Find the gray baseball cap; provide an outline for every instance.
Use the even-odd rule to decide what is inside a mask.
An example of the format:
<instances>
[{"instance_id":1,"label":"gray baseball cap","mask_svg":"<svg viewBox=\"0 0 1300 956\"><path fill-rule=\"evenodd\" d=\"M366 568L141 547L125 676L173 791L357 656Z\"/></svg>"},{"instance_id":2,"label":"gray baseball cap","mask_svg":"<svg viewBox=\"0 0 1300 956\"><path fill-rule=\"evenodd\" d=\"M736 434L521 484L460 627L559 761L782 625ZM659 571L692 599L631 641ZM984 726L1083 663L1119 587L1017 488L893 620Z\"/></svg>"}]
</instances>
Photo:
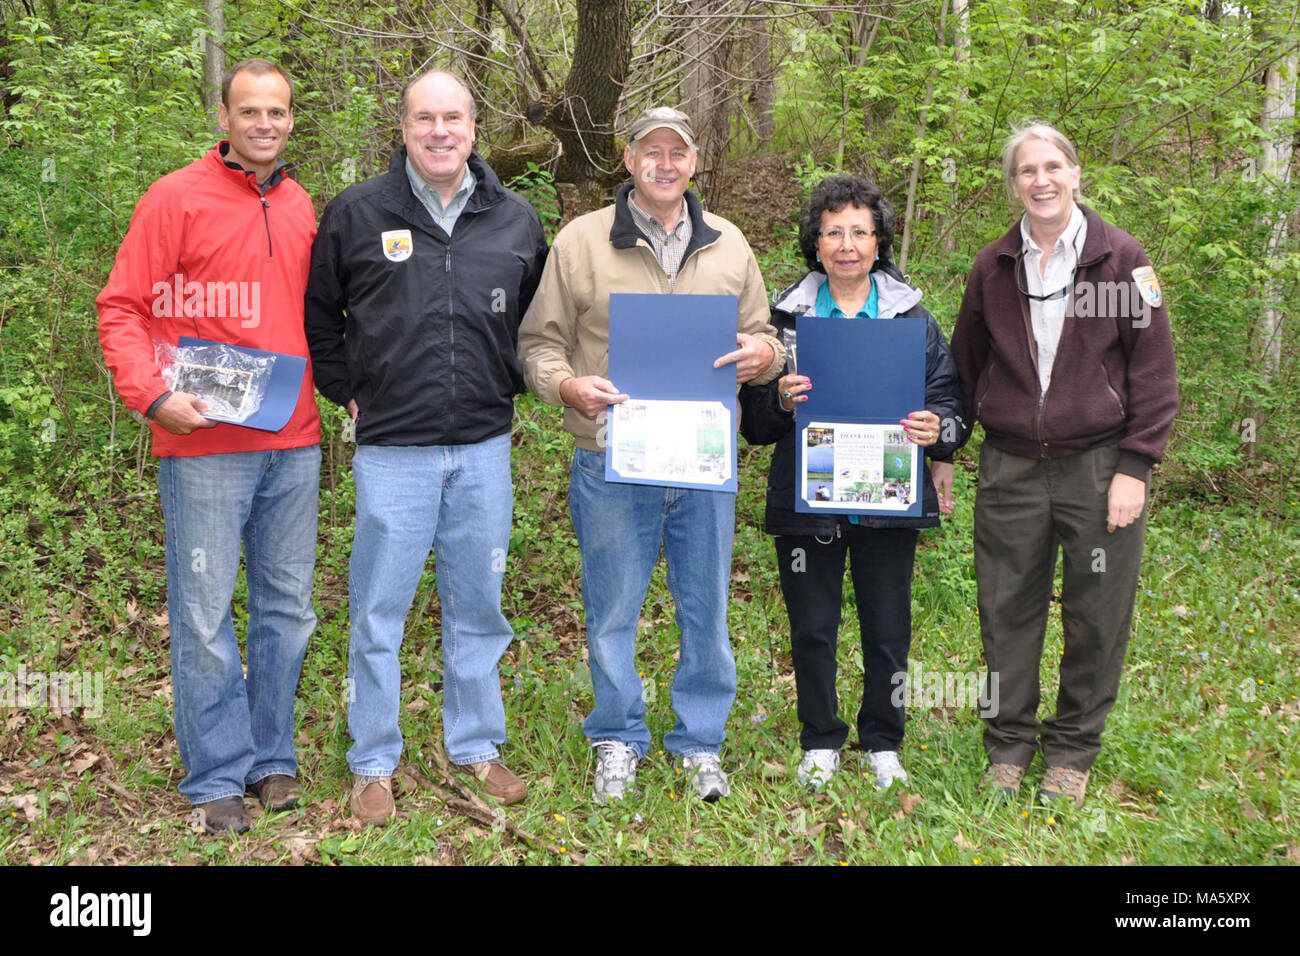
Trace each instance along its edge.
<instances>
[{"instance_id":1,"label":"gray baseball cap","mask_svg":"<svg viewBox=\"0 0 1300 956\"><path fill-rule=\"evenodd\" d=\"M628 142L633 143L655 129L664 128L670 129L680 135L689 147L695 148L696 144L690 119L685 113L666 107L657 107L645 111L632 122L627 131Z\"/></svg>"}]
</instances>

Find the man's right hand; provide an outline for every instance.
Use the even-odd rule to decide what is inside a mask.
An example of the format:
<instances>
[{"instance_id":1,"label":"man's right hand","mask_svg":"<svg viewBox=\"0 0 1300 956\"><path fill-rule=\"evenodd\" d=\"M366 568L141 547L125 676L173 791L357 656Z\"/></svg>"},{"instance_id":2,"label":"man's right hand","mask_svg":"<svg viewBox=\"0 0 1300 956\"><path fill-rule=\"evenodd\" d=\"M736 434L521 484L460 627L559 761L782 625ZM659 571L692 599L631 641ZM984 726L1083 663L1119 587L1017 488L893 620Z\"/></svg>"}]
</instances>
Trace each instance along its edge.
<instances>
[{"instance_id":1,"label":"man's right hand","mask_svg":"<svg viewBox=\"0 0 1300 956\"><path fill-rule=\"evenodd\" d=\"M153 420L169 432L179 435L187 435L200 428L215 428L217 423L203 417L202 413L208 407L205 402L193 394L181 392L173 392L155 411Z\"/></svg>"},{"instance_id":2,"label":"man's right hand","mask_svg":"<svg viewBox=\"0 0 1300 956\"><path fill-rule=\"evenodd\" d=\"M630 396L619 392L611 382L599 376L570 377L560 385L559 391L560 397L564 404L575 409L586 418L594 420L609 404L618 404L627 400Z\"/></svg>"},{"instance_id":3,"label":"man's right hand","mask_svg":"<svg viewBox=\"0 0 1300 956\"><path fill-rule=\"evenodd\" d=\"M359 408L355 400L356 399L350 399L347 406L347 410L353 422L357 420L359 413Z\"/></svg>"}]
</instances>

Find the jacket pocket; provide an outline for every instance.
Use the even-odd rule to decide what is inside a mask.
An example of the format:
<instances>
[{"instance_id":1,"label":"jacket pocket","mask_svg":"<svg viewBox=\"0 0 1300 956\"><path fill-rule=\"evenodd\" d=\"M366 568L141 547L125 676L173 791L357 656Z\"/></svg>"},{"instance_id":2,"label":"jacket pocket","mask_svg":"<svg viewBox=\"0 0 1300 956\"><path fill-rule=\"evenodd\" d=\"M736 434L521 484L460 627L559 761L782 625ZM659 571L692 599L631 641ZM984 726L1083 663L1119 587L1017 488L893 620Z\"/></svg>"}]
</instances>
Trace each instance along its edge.
<instances>
[{"instance_id":1,"label":"jacket pocket","mask_svg":"<svg viewBox=\"0 0 1300 956\"><path fill-rule=\"evenodd\" d=\"M1112 385L1109 371L1103 363L1103 373L1108 393L1115 403L1119 413L1121 420L1126 420L1126 410L1123 400L1117 391Z\"/></svg>"},{"instance_id":2,"label":"jacket pocket","mask_svg":"<svg viewBox=\"0 0 1300 956\"><path fill-rule=\"evenodd\" d=\"M989 362L977 383L975 398L975 418L982 421L982 410L985 398L991 386L996 366L995 360L990 358Z\"/></svg>"}]
</instances>

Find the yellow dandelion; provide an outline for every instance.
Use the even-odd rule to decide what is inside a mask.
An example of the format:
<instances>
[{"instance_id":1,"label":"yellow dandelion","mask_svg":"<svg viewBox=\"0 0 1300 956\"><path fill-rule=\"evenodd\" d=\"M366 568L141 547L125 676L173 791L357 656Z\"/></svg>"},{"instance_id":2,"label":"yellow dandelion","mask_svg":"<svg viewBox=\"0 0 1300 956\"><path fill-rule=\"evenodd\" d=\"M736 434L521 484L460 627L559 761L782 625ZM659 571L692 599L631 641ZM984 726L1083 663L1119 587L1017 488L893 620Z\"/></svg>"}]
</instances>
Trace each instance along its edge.
<instances>
[{"instance_id":1,"label":"yellow dandelion","mask_svg":"<svg viewBox=\"0 0 1300 956\"><path fill-rule=\"evenodd\" d=\"M849 865L847 861L842 860L838 862L840 866L847 866Z\"/></svg>"},{"instance_id":2,"label":"yellow dandelion","mask_svg":"<svg viewBox=\"0 0 1300 956\"><path fill-rule=\"evenodd\" d=\"M928 744L922 744L920 748L923 751L928 749Z\"/></svg>"},{"instance_id":3,"label":"yellow dandelion","mask_svg":"<svg viewBox=\"0 0 1300 956\"><path fill-rule=\"evenodd\" d=\"M565 822L565 817L557 813L558 814L553 814L554 819L557 823L561 823L561 824Z\"/></svg>"},{"instance_id":4,"label":"yellow dandelion","mask_svg":"<svg viewBox=\"0 0 1300 956\"><path fill-rule=\"evenodd\" d=\"M1157 789L1156 794L1157 798L1163 796L1163 792L1161 789Z\"/></svg>"},{"instance_id":5,"label":"yellow dandelion","mask_svg":"<svg viewBox=\"0 0 1300 956\"><path fill-rule=\"evenodd\" d=\"M559 853L563 854L567 852L567 848L563 846L562 846L560 847L559 848Z\"/></svg>"},{"instance_id":6,"label":"yellow dandelion","mask_svg":"<svg viewBox=\"0 0 1300 956\"><path fill-rule=\"evenodd\" d=\"M983 858L977 857L972 860L973 865L977 866L981 864Z\"/></svg>"},{"instance_id":7,"label":"yellow dandelion","mask_svg":"<svg viewBox=\"0 0 1300 956\"><path fill-rule=\"evenodd\" d=\"M1027 810L1023 810L1021 811L1023 819L1024 818L1028 818L1030 816L1030 812Z\"/></svg>"},{"instance_id":8,"label":"yellow dandelion","mask_svg":"<svg viewBox=\"0 0 1300 956\"><path fill-rule=\"evenodd\" d=\"M1057 822L1055 816L1049 816L1047 819L1047 824L1050 826L1055 826Z\"/></svg>"}]
</instances>

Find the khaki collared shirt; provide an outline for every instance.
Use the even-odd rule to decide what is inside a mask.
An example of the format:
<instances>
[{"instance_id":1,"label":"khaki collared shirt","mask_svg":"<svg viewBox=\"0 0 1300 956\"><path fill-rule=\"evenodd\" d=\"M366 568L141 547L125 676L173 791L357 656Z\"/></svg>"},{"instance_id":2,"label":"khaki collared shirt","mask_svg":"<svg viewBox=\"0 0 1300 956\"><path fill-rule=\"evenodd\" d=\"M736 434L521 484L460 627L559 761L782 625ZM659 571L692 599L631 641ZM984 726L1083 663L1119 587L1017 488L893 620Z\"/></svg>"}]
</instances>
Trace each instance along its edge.
<instances>
[{"instance_id":1,"label":"khaki collared shirt","mask_svg":"<svg viewBox=\"0 0 1300 956\"><path fill-rule=\"evenodd\" d=\"M628 197L629 209L637 226L649 240L660 264L668 278L670 289L674 287L681 263L693 234L693 227L683 198L681 213L677 223L671 232L665 230L661 222L642 210L635 201L635 189Z\"/></svg>"}]
</instances>

